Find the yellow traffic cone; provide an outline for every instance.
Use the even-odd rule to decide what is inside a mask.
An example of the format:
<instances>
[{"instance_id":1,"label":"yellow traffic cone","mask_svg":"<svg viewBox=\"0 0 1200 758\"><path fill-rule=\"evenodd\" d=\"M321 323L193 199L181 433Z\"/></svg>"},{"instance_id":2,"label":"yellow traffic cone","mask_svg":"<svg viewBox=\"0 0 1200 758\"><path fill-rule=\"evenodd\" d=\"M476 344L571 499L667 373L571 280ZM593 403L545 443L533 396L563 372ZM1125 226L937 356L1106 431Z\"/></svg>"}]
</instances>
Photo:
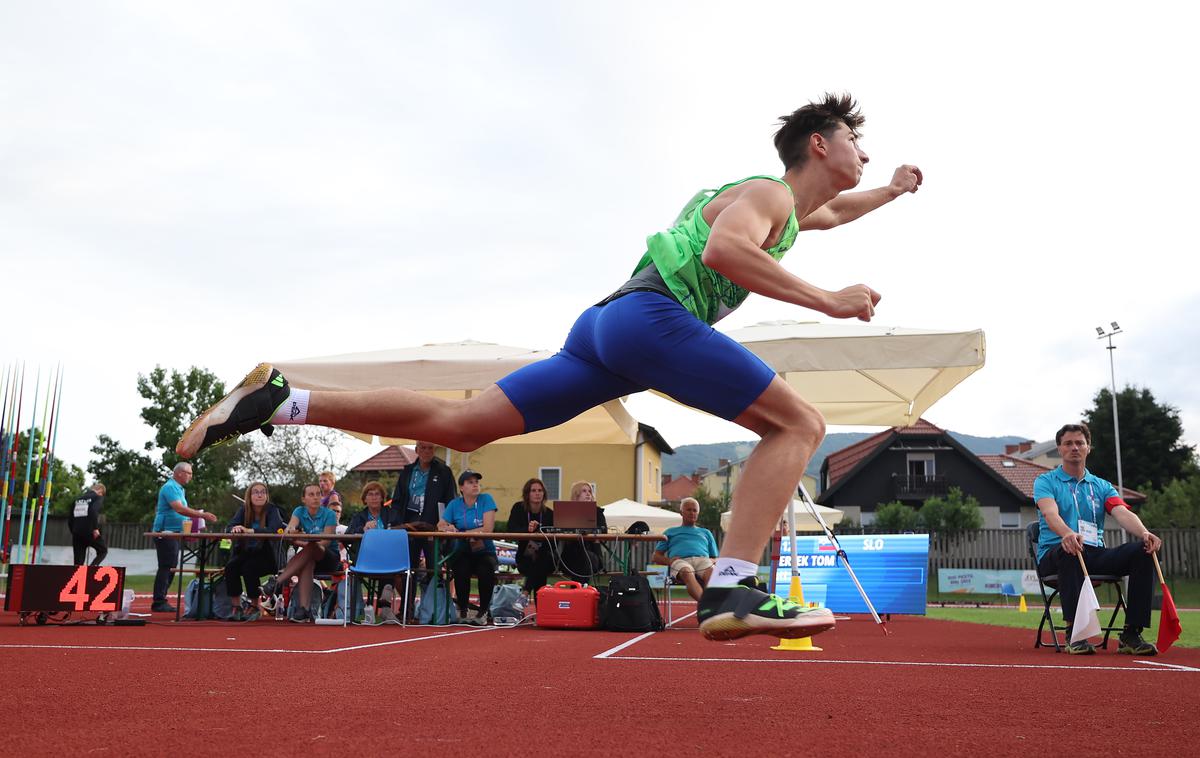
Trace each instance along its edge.
<instances>
[{"instance_id":1,"label":"yellow traffic cone","mask_svg":"<svg viewBox=\"0 0 1200 758\"><path fill-rule=\"evenodd\" d=\"M809 637L795 639L781 639L778 645L770 648L774 650L805 651L822 651L822 649L813 645ZM789 593L789 601L801 606L805 606L801 583L799 575L792 575Z\"/></svg>"},{"instance_id":2,"label":"yellow traffic cone","mask_svg":"<svg viewBox=\"0 0 1200 758\"><path fill-rule=\"evenodd\" d=\"M1019 604L1019 612L1024 613L1028 612L1027 604L1025 598L1021 594Z\"/></svg>"}]
</instances>

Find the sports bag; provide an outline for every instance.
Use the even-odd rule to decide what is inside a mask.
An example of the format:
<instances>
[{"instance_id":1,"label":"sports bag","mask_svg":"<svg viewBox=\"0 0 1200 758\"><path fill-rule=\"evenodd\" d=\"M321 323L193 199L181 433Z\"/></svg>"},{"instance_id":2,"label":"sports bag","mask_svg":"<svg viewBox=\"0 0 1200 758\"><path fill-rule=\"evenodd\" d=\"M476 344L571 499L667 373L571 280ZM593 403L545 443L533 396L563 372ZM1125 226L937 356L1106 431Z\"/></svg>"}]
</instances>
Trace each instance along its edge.
<instances>
[{"instance_id":1,"label":"sports bag","mask_svg":"<svg viewBox=\"0 0 1200 758\"><path fill-rule=\"evenodd\" d=\"M607 630L625 632L642 632L663 630L664 624L653 591L646 577L638 575L630 576L613 576L608 586L601 612L601 625Z\"/></svg>"}]
</instances>

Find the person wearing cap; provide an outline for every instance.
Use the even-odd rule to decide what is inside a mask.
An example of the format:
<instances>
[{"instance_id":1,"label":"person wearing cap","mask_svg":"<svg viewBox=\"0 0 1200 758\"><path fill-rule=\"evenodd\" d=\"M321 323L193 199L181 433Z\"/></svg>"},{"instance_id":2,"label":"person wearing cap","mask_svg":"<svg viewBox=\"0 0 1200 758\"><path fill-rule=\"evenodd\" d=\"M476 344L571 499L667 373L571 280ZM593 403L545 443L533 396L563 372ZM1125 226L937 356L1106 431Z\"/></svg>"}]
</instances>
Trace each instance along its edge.
<instances>
[{"instance_id":1,"label":"person wearing cap","mask_svg":"<svg viewBox=\"0 0 1200 758\"><path fill-rule=\"evenodd\" d=\"M454 578L456 600L461 618L468 623L479 625L486 624L495 583L495 573L499 565L492 539L469 538L458 540L448 561ZM461 495L449 503L437 525L439 532L493 532L497 507L491 495L481 492L481 474L469 469L461 473L458 480ZM472 575L477 579L479 594L479 612L474 618L468 619L470 588Z\"/></svg>"}]
</instances>

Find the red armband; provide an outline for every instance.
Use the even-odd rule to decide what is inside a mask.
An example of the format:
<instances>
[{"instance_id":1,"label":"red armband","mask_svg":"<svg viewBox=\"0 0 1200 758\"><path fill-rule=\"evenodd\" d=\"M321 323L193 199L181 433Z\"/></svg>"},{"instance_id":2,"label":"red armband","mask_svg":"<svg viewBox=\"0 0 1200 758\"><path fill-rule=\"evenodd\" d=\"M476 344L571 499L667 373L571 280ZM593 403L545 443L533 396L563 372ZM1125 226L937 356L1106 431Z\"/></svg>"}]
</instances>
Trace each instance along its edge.
<instances>
[{"instance_id":1,"label":"red armband","mask_svg":"<svg viewBox=\"0 0 1200 758\"><path fill-rule=\"evenodd\" d=\"M1119 496L1109 497L1105 502L1105 509L1106 513L1111 513L1116 507L1120 506L1129 507L1127 503Z\"/></svg>"}]
</instances>

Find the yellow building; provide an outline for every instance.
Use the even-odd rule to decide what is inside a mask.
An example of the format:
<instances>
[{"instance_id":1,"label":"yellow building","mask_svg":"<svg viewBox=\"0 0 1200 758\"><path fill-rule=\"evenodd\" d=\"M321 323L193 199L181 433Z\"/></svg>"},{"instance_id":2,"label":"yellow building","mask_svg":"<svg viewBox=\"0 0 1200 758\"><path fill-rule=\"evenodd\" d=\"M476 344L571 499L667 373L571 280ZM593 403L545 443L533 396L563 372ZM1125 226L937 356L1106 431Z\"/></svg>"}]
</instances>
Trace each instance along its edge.
<instances>
[{"instance_id":1,"label":"yellow building","mask_svg":"<svg viewBox=\"0 0 1200 758\"><path fill-rule=\"evenodd\" d=\"M592 483L597 501L602 504L625 498L641 502L661 500L661 455L674 451L653 427L639 423L636 441L626 444L558 444L492 443L468 454L440 451L439 456L448 461L457 476L465 466L482 474L482 491L491 495L498 505L498 520L505 521L514 503L520 500L524 483L531 478L540 478L546 483L549 501L569 499L571 483L582 480Z\"/></svg>"}]
</instances>

